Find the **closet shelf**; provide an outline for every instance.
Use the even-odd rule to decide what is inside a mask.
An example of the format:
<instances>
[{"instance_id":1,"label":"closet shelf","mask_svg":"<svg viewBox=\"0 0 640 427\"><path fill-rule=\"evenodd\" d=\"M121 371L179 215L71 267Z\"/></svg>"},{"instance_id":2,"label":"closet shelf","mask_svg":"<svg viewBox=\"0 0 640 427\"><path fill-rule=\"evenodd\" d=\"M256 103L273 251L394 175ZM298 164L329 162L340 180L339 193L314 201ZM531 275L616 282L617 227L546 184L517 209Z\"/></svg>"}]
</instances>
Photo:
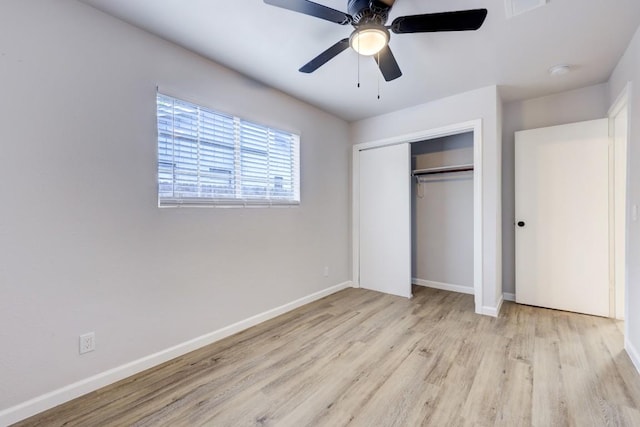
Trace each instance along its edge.
<instances>
[{"instance_id":1,"label":"closet shelf","mask_svg":"<svg viewBox=\"0 0 640 427\"><path fill-rule=\"evenodd\" d=\"M423 169L418 169L413 171L412 174L414 176L420 176L425 175L446 173L455 172L472 171L474 168L473 164L467 164L463 165L458 165L452 166L438 167Z\"/></svg>"}]
</instances>

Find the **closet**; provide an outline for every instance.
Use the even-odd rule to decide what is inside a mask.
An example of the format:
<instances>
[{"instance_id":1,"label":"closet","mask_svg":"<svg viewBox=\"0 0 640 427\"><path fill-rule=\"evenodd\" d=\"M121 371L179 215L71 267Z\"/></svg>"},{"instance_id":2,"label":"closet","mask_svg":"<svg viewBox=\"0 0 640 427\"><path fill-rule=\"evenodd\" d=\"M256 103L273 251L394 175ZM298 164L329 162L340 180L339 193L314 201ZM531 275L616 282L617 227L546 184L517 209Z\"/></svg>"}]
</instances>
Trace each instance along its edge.
<instances>
[{"instance_id":1,"label":"closet","mask_svg":"<svg viewBox=\"0 0 640 427\"><path fill-rule=\"evenodd\" d=\"M495 316L498 308L483 304L483 298L493 299L494 289L484 289L483 242L483 133L480 119L354 145L353 150L353 203L352 207L353 257L353 281L355 286L404 297L412 297L412 286L421 285L474 295L475 312Z\"/></svg>"},{"instance_id":2,"label":"closet","mask_svg":"<svg viewBox=\"0 0 640 427\"><path fill-rule=\"evenodd\" d=\"M469 294L474 294L474 141L473 132L464 133L411 143L411 167L412 171L411 202L412 280L413 284Z\"/></svg>"}]
</instances>

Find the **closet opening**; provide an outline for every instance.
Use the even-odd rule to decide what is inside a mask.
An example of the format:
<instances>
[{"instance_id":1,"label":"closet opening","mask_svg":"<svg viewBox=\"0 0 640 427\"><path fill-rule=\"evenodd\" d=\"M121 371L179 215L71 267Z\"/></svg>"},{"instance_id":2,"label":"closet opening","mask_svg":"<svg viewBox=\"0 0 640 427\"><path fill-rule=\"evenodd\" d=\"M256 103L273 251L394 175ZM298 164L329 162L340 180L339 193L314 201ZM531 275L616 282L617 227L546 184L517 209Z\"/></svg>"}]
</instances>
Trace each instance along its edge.
<instances>
[{"instance_id":1,"label":"closet opening","mask_svg":"<svg viewBox=\"0 0 640 427\"><path fill-rule=\"evenodd\" d=\"M411 167L412 171L411 198L412 283L415 285L474 295L474 133L471 131L417 142L411 143Z\"/></svg>"},{"instance_id":2,"label":"closet opening","mask_svg":"<svg viewBox=\"0 0 640 427\"><path fill-rule=\"evenodd\" d=\"M499 290L490 285L488 289L484 290L483 240L483 200L483 123L479 119L353 145L352 261L354 286L410 298L414 284L430 286L474 295L475 313L496 317L499 311L499 305L483 304L484 300L493 301ZM445 228L432 230L428 240L413 237L415 229L418 234L427 229L425 224L417 223L416 213L423 210L415 199L418 189L426 202L440 190L443 198L439 203L430 203L428 208L446 217L449 222ZM464 196L458 210L450 210L458 203L445 191L449 186ZM436 253L422 263L423 245L436 244ZM462 252L457 249L464 244ZM420 176L421 184L416 182Z\"/></svg>"}]
</instances>

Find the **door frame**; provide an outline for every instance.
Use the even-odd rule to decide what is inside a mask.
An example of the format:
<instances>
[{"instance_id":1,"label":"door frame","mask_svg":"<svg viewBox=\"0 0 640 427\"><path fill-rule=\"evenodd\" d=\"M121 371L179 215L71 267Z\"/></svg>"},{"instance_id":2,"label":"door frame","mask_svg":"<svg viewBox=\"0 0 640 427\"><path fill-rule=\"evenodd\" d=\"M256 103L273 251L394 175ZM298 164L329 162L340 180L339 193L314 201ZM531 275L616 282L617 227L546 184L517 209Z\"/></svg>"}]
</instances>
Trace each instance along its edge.
<instances>
[{"instance_id":1,"label":"door frame","mask_svg":"<svg viewBox=\"0 0 640 427\"><path fill-rule=\"evenodd\" d=\"M353 146L352 159L352 281L354 287L360 287L360 264L359 260L360 252L359 244L360 240L359 225L360 208L359 203L359 178L360 174L359 157L361 151L392 145L417 142L469 132L473 132L473 159L474 169L473 173L474 221L473 243L474 247L474 292L475 312L484 315L483 304L483 221L482 209L483 204L482 181L482 165L483 161L482 136L482 119L469 121L379 140L357 144Z\"/></svg>"},{"instance_id":2,"label":"door frame","mask_svg":"<svg viewBox=\"0 0 640 427\"><path fill-rule=\"evenodd\" d=\"M615 154L615 139L614 141L615 121L616 118L625 108L627 112L627 122L625 150L624 160L626 164L626 180L624 200L624 208L626 213L625 218L624 230L625 240L625 250L624 278L623 282L624 290L624 331L625 339L628 335L628 323L626 320L629 312L628 297L628 251L629 207L628 193L629 183L629 140L631 123L630 116L630 102L632 90L632 83L628 82L617 97L609 109L608 114L611 143L611 153ZM610 308L610 317L614 318L618 318L615 300L618 279L615 275L615 228L614 230L615 219L614 215L615 211L615 199L610 208L610 216L611 220L610 229L610 265L612 290L610 292L611 297ZM616 190L613 183L613 177L610 176L611 181L610 190L612 198ZM610 164L615 166L613 155ZM612 167L611 175L615 173L615 167Z\"/></svg>"}]
</instances>

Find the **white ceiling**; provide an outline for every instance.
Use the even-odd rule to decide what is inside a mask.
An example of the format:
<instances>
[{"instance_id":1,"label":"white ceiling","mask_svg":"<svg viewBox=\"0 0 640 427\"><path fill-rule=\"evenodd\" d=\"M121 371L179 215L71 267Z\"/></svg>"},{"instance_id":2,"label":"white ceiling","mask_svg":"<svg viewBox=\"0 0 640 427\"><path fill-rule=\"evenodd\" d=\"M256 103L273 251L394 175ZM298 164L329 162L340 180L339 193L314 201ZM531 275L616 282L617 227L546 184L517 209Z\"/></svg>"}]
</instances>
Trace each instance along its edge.
<instances>
[{"instance_id":1,"label":"white ceiling","mask_svg":"<svg viewBox=\"0 0 640 427\"><path fill-rule=\"evenodd\" d=\"M504 0L396 0L388 22L398 16L486 7L489 12L483 28L474 32L415 34L391 34L390 45L403 72L403 76L391 82L384 82L372 58L360 58L360 88L356 87L358 72L358 55L350 48L311 74L298 73L299 68L334 43L350 34L352 28L264 4L262 0L79 0L157 35L350 121L385 113L489 85L500 85L503 100L510 101L540 96L606 81L640 23L640 0L551 0L548 5L510 19L506 18ZM573 72L565 76L551 77L546 70L559 63L571 64ZM316 0L321 4L346 12L347 0ZM381 99L376 98L379 83Z\"/></svg>"}]
</instances>

